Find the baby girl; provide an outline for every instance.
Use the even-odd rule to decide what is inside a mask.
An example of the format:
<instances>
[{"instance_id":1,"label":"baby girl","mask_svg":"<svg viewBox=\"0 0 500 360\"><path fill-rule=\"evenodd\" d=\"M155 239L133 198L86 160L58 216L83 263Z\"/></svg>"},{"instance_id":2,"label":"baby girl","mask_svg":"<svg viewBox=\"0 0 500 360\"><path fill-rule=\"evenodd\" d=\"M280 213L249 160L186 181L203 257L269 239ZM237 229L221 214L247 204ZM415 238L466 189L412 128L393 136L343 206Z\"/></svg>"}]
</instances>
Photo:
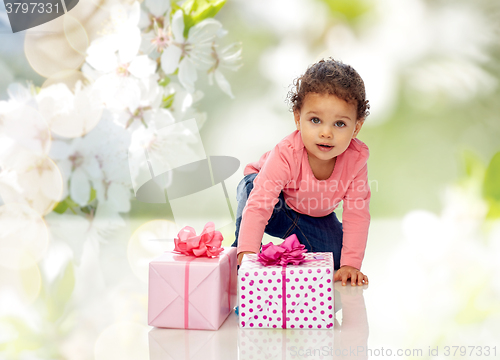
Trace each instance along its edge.
<instances>
[{"instance_id":1,"label":"baby girl","mask_svg":"<svg viewBox=\"0 0 500 360\"><path fill-rule=\"evenodd\" d=\"M334 279L342 281L344 286L349 278L352 285L368 284L368 278L360 270L365 250L370 220L369 203L371 194L367 178L368 147L356 138L369 112L369 104L365 97L364 81L352 67L332 59L325 59L309 67L306 72L295 81L292 90L288 95L297 130L284 138L270 151L265 153L258 162L248 164L244 170L244 177L238 186L237 193L238 204L236 226L236 239L233 245L238 247L238 263L246 253L259 253L264 232L283 239L294 233L309 252L333 252L335 271ZM334 211L342 200L343 204L342 223L338 220Z\"/></svg>"}]
</instances>

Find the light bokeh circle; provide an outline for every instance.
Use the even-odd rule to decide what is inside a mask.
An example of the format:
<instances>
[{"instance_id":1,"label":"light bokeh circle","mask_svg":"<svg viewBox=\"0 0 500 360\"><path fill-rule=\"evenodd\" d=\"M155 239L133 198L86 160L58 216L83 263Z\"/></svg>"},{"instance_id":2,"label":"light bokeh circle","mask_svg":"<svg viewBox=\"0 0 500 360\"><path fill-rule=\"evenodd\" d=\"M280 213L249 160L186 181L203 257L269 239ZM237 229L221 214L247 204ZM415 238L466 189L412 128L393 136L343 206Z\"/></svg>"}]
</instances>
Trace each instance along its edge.
<instances>
[{"instance_id":1,"label":"light bokeh circle","mask_svg":"<svg viewBox=\"0 0 500 360\"><path fill-rule=\"evenodd\" d=\"M20 270L19 274L23 296L27 302L31 304L35 301L39 294L42 287L42 276L40 273L40 269L37 264L35 264L28 268Z\"/></svg>"},{"instance_id":2,"label":"light bokeh circle","mask_svg":"<svg viewBox=\"0 0 500 360\"><path fill-rule=\"evenodd\" d=\"M42 281L41 276L40 270L36 263L32 266L19 271L19 275L20 291L24 300L28 303L33 303L37 298L40 293Z\"/></svg>"},{"instance_id":3,"label":"light bokeh circle","mask_svg":"<svg viewBox=\"0 0 500 360\"><path fill-rule=\"evenodd\" d=\"M175 223L167 220L155 220L146 223L139 227L132 235L129 241L127 253L130 266L135 275L144 283L148 283L148 276L149 262L166 251L170 251L174 249L174 244L173 240L178 234L177 228Z\"/></svg>"},{"instance_id":4,"label":"light bokeh circle","mask_svg":"<svg viewBox=\"0 0 500 360\"><path fill-rule=\"evenodd\" d=\"M63 192L63 181L61 172L53 160L46 156L38 156L27 151L23 151L15 154L15 160L11 164L11 168L16 174L18 187L17 188L0 184L0 195L5 204L23 203L35 210L40 215L45 215L51 212L61 199Z\"/></svg>"},{"instance_id":5,"label":"light bokeh circle","mask_svg":"<svg viewBox=\"0 0 500 360\"><path fill-rule=\"evenodd\" d=\"M97 38L108 34L107 28L112 25L111 12L113 6L121 3L120 0L90 0L86 1L81 1L76 7L71 10L71 15L81 23L84 27L90 43Z\"/></svg>"},{"instance_id":6,"label":"light bokeh circle","mask_svg":"<svg viewBox=\"0 0 500 360\"><path fill-rule=\"evenodd\" d=\"M42 259L47 250L49 242L49 238L47 226L41 216L32 208L25 204L13 203L0 206L0 265L10 269L27 269L36 265L36 263Z\"/></svg>"},{"instance_id":7,"label":"light bokeh circle","mask_svg":"<svg viewBox=\"0 0 500 360\"><path fill-rule=\"evenodd\" d=\"M67 34L65 32L65 15L53 20L26 31L24 46L25 55L32 68L39 74L45 77L49 77L63 70L80 68L85 59L85 53L80 52L85 41L89 40L83 28L78 27L74 21L66 21ZM74 47L79 48L78 52ZM71 43L67 40L71 38Z\"/></svg>"},{"instance_id":8,"label":"light bokeh circle","mask_svg":"<svg viewBox=\"0 0 500 360\"><path fill-rule=\"evenodd\" d=\"M88 81L87 80L82 72L78 70L70 69L66 69L68 70L63 70L53 74L45 80L41 87L43 89L55 84L64 83L74 94L75 84L79 81L86 85Z\"/></svg>"},{"instance_id":9,"label":"light bokeh circle","mask_svg":"<svg viewBox=\"0 0 500 360\"><path fill-rule=\"evenodd\" d=\"M40 293L42 280L40 270L36 263L34 265L24 269L17 270L9 269L2 267L0 273L0 289L12 289L16 297L16 301L20 301L22 305L31 304L36 300Z\"/></svg>"},{"instance_id":10,"label":"light bokeh circle","mask_svg":"<svg viewBox=\"0 0 500 360\"><path fill-rule=\"evenodd\" d=\"M86 51L89 45L89 39L87 33L85 29L80 22L74 17L69 14L65 14L63 17L63 28L66 39L71 47L81 55L86 55Z\"/></svg>"}]
</instances>

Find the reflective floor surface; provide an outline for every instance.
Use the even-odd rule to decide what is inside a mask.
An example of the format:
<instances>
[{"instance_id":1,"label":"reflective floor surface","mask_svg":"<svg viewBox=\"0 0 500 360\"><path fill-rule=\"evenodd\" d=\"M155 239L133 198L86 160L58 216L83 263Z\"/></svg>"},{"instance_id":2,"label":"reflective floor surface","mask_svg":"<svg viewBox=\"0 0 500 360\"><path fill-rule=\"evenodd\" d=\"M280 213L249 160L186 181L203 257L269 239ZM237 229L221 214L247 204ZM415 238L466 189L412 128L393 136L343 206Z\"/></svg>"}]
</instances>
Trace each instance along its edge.
<instances>
[{"instance_id":1,"label":"reflective floor surface","mask_svg":"<svg viewBox=\"0 0 500 360\"><path fill-rule=\"evenodd\" d=\"M369 332L367 316L363 293L367 286L357 287L343 287L337 282L335 291L337 315L335 321L335 328L331 330L305 330L245 329L239 328L237 322L238 317L233 311L218 331L161 329L155 328L148 333L150 359L154 360L165 359L292 359L332 359L336 356L348 356L349 349L353 349L356 353L355 359L367 359L367 344Z\"/></svg>"},{"instance_id":2,"label":"reflective floor surface","mask_svg":"<svg viewBox=\"0 0 500 360\"><path fill-rule=\"evenodd\" d=\"M335 285L335 325L333 330L268 330L238 329L236 316L233 311L218 331L158 329L147 326L148 279L148 263L172 244L152 240L163 238L169 231L169 225L162 221L143 223L125 228L106 241L94 241L92 237L81 240L77 225L61 218L47 220L51 230L50 246L42 261L36 266L18 270L0 269L0 360L37 360L45 359L98 360L219 359L380 359L496 359L500 358L500 240L500 224L491 224L488 228L476 227L465 221L452 222L429 213L415 212L402 219L373 220L363 268L370 281L368 286L356 287ZM57 237L58 225L65 239ZM68 238L68 230L75 234Z\"/></svg>"}]
</instances>

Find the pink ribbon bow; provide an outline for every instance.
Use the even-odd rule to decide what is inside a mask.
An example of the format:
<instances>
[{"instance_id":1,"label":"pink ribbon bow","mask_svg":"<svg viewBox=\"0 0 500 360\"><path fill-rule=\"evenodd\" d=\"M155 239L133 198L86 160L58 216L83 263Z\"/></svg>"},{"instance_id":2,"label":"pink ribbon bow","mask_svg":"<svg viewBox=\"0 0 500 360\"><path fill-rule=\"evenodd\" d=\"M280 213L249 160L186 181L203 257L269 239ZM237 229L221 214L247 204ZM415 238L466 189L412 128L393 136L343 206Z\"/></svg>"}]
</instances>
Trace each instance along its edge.
<instances>
[{"instance_id":1,"label":"pink ribbon bow","mask_svg":"<svg viewBox=\"0 0 500 360\"><path fill-rule=\"evenodd\" d=\"M279 265L284 266L288 264L298 265L304 261L304 253L307 252L304 245L300 243L296 235L292 234L284 240L284 242L279 245L274 245L273 243L269 243L263 246L261 253L258 254L258 259L260 263L266 266L275 265Z\"/></svg>"},{"instance_id":2,"label":"pink ribbon bow","mask_svg":"<svg viewBox=\"0 0 500 360\"><path fill-rule=\"evenodd\" d=\"M196 235L195 231L192 227L186 226L182 228L175 239L174 238L175 246L174 251L187 255L193 255L199 257L203 256L212 257L217 257L224 250L221 246L223 238L221 232L216 230L213 222L208 222L200 235Z\"/></svg>"}]
</instances>

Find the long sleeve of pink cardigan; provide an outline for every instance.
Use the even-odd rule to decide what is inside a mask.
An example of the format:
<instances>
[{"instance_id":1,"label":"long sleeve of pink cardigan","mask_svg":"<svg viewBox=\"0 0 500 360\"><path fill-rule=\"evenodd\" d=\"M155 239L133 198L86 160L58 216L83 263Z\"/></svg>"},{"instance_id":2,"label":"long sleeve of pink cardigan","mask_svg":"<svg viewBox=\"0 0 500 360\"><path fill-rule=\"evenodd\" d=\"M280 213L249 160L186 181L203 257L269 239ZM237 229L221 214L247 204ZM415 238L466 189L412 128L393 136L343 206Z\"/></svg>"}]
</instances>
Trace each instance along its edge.
<instances>
[{"instance_id":1,"label":"long sleeve of pink cardigan","mask_svg":"<svg viewBox=\"0 0 500 360\"><path fill-rule=\"evenodd\" d=\"M366 245L370 220L369 205L371 195L367 178L367 161L369 154L367 146L358 139L353 139L345 152L338 156L334 169L329 179L320 181L314 177L308 161L307 152L303 144L299 131L295 131L275 146L273 150L264 154L258 162L247 164L243 174L259 173L254 182L254 187L247 201L243 214L238 241L238 252L249 251L258 254L265 229L282 190L286 202L291 208L300 213L318 217L326 216L335 210L340 202L343 201L343 246L341 256L341 266L348 265L360 269Z\"/></svg>"}]
</instances>

